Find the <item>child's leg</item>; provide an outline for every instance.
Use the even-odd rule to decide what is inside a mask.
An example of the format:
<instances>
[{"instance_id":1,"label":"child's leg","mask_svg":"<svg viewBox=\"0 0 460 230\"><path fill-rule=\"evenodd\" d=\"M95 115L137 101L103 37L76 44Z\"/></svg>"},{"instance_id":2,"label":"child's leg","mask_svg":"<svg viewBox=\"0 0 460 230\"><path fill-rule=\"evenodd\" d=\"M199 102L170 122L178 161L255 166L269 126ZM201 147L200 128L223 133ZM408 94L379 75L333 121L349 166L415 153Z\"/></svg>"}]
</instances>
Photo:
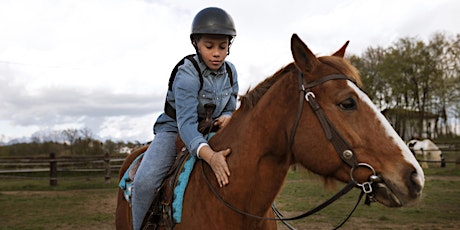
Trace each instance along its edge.
<instances>
[{"instance_id":1,"label":"child's leg","mask_svg":"<svg viewBox=\"0 0 460 230\"><path fill-rule=\"evenodd\" d=\"M177 137L177 133L171 132L162 132L155 135L154 139L145 153L134 179L132 201L132 208L133 224L134 230L140 229L144 218L153 200L156 191L160 186L166 174L173 163L176 156L175 143Z\"/></svg>"}]
</instances>

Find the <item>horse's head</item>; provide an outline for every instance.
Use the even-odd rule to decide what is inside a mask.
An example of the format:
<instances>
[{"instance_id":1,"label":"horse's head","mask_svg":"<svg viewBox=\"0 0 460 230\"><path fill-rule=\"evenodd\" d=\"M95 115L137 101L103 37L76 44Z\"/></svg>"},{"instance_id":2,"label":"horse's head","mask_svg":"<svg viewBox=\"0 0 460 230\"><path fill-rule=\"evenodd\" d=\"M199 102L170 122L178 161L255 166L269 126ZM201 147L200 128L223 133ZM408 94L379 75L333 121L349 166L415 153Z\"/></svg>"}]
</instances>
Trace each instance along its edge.
<instances>
[{"instance_id":1,"label":"horse's head","mask_svg":"<svg viewBox=\"0 0 460 230\"><path fill-rule=\"evenodd\" d=\"M306 88L307 96L303 103L302 116L300 117L292 149L295 160L314 172L329 178L334 178L344 182L354 180L360 184L371 181L374 199L387 206L398 207L412 204L420 198L422 189L424 185L424 173L410 150L369 98L358 86L360 79L357 71L349 62L344 59L345 50L348 43L331 56L326 56L317 58L301 40L297 35L293 35L291 41L291 50L299 73ZM318 138L311 139L312 133L316 134ZM314 103L320 106L315 107Z\"/></svg>"}]
</instances>

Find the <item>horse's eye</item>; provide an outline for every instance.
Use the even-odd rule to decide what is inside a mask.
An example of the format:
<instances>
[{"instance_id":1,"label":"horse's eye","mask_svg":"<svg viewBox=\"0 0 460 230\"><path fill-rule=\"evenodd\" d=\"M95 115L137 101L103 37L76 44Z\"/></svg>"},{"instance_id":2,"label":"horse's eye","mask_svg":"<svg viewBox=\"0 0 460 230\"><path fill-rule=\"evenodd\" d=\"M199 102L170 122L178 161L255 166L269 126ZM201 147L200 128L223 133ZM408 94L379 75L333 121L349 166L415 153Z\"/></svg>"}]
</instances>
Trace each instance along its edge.
<instances>
[{"instance_id":1,"label":"horse's eye","mask_svg":"<svg viewBox=\"0 0 460 230\"><path fill-rule=\"evenodd\" d=\"M353 98L349 98L345 100L338 104L339 107L344 110L353 110L357 108L356 103L356 102Z\"/></svg>"}]
</instances>

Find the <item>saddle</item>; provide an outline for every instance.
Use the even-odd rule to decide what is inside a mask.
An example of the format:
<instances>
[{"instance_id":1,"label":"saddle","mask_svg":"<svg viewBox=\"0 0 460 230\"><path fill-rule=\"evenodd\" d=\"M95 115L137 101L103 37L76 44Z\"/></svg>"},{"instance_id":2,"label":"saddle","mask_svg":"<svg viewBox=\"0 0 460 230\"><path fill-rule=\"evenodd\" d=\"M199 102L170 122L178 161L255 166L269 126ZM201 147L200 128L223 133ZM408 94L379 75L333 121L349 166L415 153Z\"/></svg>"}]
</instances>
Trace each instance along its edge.
<instances>
[{"instance_id":1,"label":"saddle","mask_svg":"<svg viewBox=\"0 0 460 230\"><path fill-rule=\"evenodd\" d=\"M142 229L147 230L162 228L169 229L173 229L175 223L172 217L173 213L173 209L172 205L174 197L174 190L177 184L179 176L183 169L186 162L191 156L184 144L179 135L178 136L176 142L176 149L177 155L176 159L169 170L162 184L158 190L150 207L145 217L142 225ZM218 126L214 126L214 121L212 118L212 114L216 108L214 104L205 104L206 118L200 121L198 127L199 132L205 135L218 130Z\"/></svg>"}]
</instances>

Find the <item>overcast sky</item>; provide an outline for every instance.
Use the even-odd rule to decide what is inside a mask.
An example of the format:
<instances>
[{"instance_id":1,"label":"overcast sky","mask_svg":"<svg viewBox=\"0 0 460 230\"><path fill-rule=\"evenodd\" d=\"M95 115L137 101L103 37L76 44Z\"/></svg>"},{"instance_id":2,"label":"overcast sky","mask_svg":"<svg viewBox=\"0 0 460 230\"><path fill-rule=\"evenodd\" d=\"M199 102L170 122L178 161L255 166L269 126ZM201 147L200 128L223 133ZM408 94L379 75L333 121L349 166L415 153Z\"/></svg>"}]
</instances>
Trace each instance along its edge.
<instances>
[{"instance_id":1,"label":"overcast sky","mask_svg":"<svg viewBox=\"0 0 460 230\"><path fill-rule=\"evenodd\" d=\"M388 47L402 37L411 37L428 40L433 33L440 32L452 35L460 33L460 1L452 0L304 0L286 1L260 0L256 1L240 0L225 1L135 0L18 0L10 1L1 0L0 8L0 142L30 136L39 131L59 131L70 128L91 130L95 137L147 142L153 138L152 125L163 108L169 75L174 65L184 56L194 52L189 40L190 26L194 16L200 10L209 6L221 7L231 14L235 22L238 34L227 59L237 66L241 94L292 60L289 41L292 33L297 33L315 54L328 56L350 39L348 52L359 55L368 47Z\"/></svg>"}]
</instances>

